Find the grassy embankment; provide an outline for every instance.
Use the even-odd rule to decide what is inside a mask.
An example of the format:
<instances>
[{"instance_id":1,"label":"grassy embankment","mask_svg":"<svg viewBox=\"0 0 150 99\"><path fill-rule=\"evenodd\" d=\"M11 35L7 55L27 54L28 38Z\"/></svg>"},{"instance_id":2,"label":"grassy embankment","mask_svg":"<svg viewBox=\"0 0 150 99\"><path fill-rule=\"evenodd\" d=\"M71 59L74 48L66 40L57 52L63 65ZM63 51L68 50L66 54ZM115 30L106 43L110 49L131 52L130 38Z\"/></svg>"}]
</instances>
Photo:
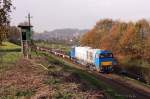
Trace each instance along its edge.
<instances>
[{"instance_id":1,"label":"grassy embankment","mask_svg":"<svg viewBox=\"0 0 150 99\"><path fill-rule=\"evenodd\" d=\"M9 69L12 65L16 63L16 62L19 58L20 56L21 58L21 52L20 54L21 50L21 47L12 43L8 42L3 42L1 47L0 45L0 69L1 71Z\"/></svg>"},{"instance_id":2,"label":"grassy embankment","mask_svg":"<svg viewBox=\"0 0 150 99\"><path fill-rule=\"evenodd\" d=\"M122 99L126 98L122 96L117 96L117 94L120 94L116 91L118 90L113 90L111 86L110 85L105 83L102 81L101 81L95 77L95 76L90 73L89 73L85 70L83 70L76 68L72 66L67 62L64 61L52 55L50 55L46 53L41 53L45 56L47 56L50 63L51 64L56 64L62 67L60 68L62 69L55 68L55 69L54 71L51 67L49 70L54 72L58 71L56 72L67 72L69 73L78 75L78 79L80 79L86 82L88 82L87 87L86 85L87 89L89 86L90 88L95 90L99 89L97 90L101 90L108 96L110 96L115 99ZM45 82L48 83L52 83L55 84L53 85L57 87L61 84L59 84L60 79L56 79L58 78L54 79L47 79L49 80ZM61 91L59 93L59 94L63 96L61 97L63 97L67 94L69 94L71 96L75 94L72 93L63 93L62 89L57 88ZM68 99L70 98L61 98L64 99ZM48 66L47 68L49 68ZM62 94L66 94L64 95ZM79 96L80 98L80 95Z\"/></svg>"},{"instance_id":3,"label":"grassy embankment","mask_svg":"<svg viewBox=\"0 0 150 99\"><path fill-rule=\"evenodd\" d=\"M143 59L144 60L136 59L131 59L130 56L125 56L127 57L124 57L119 60L120 66L125 69L129 72L134 76L135 75L139 75L140 80L141 79L144 79L147 83L148 84L150 85L150 62L147 61ZM132 76L131 77L132 79Z\"/></svg>"},{"instance_id":4,"label":"grassy embankment","mask_svg":"<svg viewBox=\"0 0 150 99\"><path fill-rule=\"evenodd\" d=\"M72 67L71 64L67 63L64 61L54 56L49 55L46 53L38 53L37 55L34 53L31 54L35 57L39 56L42 57L48 61L40 61L39 63L37 62L33 65L40 64L48 68L47 77L48 75L47 79L42 79L44 80L40 82L47 85L53 89L52 92L53 93L49 92L48 91L47 96L53 97L51 98L56 99L70 99L71 97L75 97L75 99L84 99L83 97L87 96L87 94L93 94L97 93L101 95L114 97L112 98L117 99L123 99L125 98L121 96L117 96L118 92L117 91L112 89L110 85L106 84L102 81L99 80L93 75L84 70L82 70ZM19 97L17 98L24 97L31 97L33 96L40 91L38 88L39 87L37 83L36 86L33 84L35 87L31 86L31 89L30 87L26 90L20 88L19 85L21 83L16 83L15 88L19 87L19 89L12 89L11 91L8 85L9 92L13 94L11 96L10 94L2 97L5 99L10 99L10 97ZM11 67L7 64L10 64L15 63L20 56L20 52L14 52L9 52L9 56L7 52L4 56L3 54L3 65L1 66L9 66L9 68ZM33 73L31 72L35 72L37 71L35 70L30 70L30 73L25 72L25 75L19 75L21 76L19 78L22 76L25 78L24 76L28 74L32 74L26 77L34 76L32 75ZM14 46L10 48L9 46L13 44L6 42L7 48L5 45L6 50L15 48L18 46ZM21 67L17 68L17 70L18 72L24 68L27 69L31 69L29 68L33 66L30 64L29 63L30 66L27 65L27 66L20 68ZM30 82L28 77L25 82L29 85L28 82ZM20 82L20 81L18 78L18 82ZM40 74L42 73L38 73L38 72L36 73ZM6 87L5 90L7 90Z\"/></svg>"}]
</instances>

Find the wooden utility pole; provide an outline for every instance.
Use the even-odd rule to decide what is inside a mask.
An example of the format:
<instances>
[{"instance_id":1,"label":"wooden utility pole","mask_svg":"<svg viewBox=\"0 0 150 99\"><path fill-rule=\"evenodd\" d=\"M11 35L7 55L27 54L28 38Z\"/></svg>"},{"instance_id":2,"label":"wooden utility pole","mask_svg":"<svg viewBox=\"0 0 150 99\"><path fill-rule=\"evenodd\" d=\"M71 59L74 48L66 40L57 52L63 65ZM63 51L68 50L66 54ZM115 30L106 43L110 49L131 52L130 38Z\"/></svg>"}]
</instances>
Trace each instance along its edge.
<instances>
[{"instance_id":1,"label":"wooden utility pole","mask_svg":"<svg viewBox=\"0 0 150 99\"><path fill-rule=\"evenodd\" d=\"M31 26L30 28L31 24L31 16L29 12L28 17L29 28L30 26L29 30L30 34L30 40L28 42L29 50L28 54L28 58L31 58L31 34L32 36L31 31Z\"/></svg>"},{"instance_id":2,"label":"wooden utility pole","mask_svg":"<svg viewBox=\"0 0 150 99\"><path fill-rule=\"evenodd\" d=\"M31 18L32 18L29 12L28 17L28 21L30 27L31 25ZM30 30L31 32L31 27Z\"/></svg>"}]
</instances>

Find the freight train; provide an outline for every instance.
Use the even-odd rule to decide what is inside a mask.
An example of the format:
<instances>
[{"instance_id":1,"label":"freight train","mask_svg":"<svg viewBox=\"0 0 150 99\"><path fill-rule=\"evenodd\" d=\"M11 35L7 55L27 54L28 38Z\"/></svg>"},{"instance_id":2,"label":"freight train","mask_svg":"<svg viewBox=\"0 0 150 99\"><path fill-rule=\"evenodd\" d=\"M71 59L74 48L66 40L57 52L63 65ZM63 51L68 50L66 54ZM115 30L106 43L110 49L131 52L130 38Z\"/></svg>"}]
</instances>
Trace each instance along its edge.
<instances>
[{"instance_id":1,"label":"freight train","mask_svg":"<svg viewBox=\"0 0 150 99\"><path fill-rule=\"evenodd\" d=\"M90 69L97 70L103 72L111 72L113 71L113 67L116 63L114 59L113 55L111 51L98 49L93 49L90 47L82 47L78 46L80 47L72 47L72 49L70 51L70 56L71 60L75 60L75 61L79 62L79 63L89 67Z\"/></svg>"},{"instance_id":2,"label":"freight train","mask_svg":"<svg viewBox=\"0 0 150 99\"><path fill-rule=\"evenodd\" d=\"M82 46L76 47L72 47L69 53L70 54L67 54L63 51L59 49L49 48L44 47L40 47L36 46L36 50L41 51L48 52L57 56L67 59L71 60L76 63L76 62L83 65L80 66L87 66L90 70L93 69L91 70L96 70L101 72L108 73L112 72L114 68L114 72L117 73L119 73L120 75L120 73L132 78L137 79L145 83L146 83L146 81L141 75L137 75L133 73L120 68L120 67L116 66L119 65L116 63L118 63L114 57L112 52L108 50L94 49L93 49L90 47L80 47Z\"/></svg>"},{"instance_id":3,"label":"freight train","mask_svg":"<svg viewBox=\"0 0 150 99\"><path fill-rule=\"evenodd\" d=\"M66 54L62 51L58 49L51 49L42 47L41 49L41 47L37 47L37 50L49 52L57 56L64 58L70 59L75 62L83 65L84 66L85 66L91 70L96 70L100 72L106 72L104 73L112 72L113 70L113 66L116 65L116 61L114 59L113 55L111 51L98 49L93 49L90 47L83 47L80 46L76 47L72 47L69 53L69 55Z\"/></svg>"}]
</instances>

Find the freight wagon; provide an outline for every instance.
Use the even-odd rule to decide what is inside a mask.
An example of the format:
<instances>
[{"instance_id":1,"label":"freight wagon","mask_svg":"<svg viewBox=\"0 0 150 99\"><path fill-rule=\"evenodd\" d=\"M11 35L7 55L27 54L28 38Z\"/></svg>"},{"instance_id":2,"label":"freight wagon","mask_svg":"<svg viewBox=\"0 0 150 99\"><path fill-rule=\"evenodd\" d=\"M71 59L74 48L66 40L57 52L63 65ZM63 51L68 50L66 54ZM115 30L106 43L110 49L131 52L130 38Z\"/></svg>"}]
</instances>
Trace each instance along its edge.
<instances>
[{"instance_id":1,"label":"freight wagon","mask_svg":"<svg viewBox=\"0 0 150 99\"><path fill-rule=\"evenodd\" d=\"M112 52L107 50L95 49L93 49L89 47L73 47L70 52L70 57L71 59L76 61L82 64L87 66L91 69L92 69L104 72L111 72L113 70L113 66L115 63Z\"/></svg>"}]
</instances>

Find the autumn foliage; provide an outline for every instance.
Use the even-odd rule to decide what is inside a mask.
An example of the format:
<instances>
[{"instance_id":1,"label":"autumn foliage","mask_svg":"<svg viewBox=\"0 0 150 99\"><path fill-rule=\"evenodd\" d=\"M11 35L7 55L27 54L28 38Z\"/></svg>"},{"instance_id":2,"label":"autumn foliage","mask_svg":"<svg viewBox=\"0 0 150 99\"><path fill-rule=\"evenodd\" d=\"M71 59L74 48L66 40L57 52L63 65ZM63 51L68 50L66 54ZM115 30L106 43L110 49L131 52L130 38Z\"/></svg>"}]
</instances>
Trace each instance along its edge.
<instances>
[{"instance_id":1,"label":"autumn foliage","mask_svg":"<svg viewBox=\"0 0 150 99\"><path fill-rule=\"evenodd\" d=\"M128 22L114 21L110 19L103 19L105 20L101 20L98 22L97 23L92 30L88 31L81 39L81 44L83 45L90 46L94 48L97 48L111 50L117 55L125 55L130 54L132 58L139 58L139 59L143 58L147 60L149 60L150 58L149 54L150 52L148 51L150 47L150 25L148 21L144 20L144 19L137 22Z\"/></svg>"},{"instance_id":2,"label":"autumn foliage","mask_svg":"<svg viewBox=\"0 0 150 99\"><path fill-rule=\"evenodd\" d=\"M150 69L150 24L147 20L143 19L136 22L124 22L117 20L116 21L109 19L105 19L97 22L93 29L87 32L81 39L81 45L86 46L90 46L94 48L96 48L110 50L114 53L114 55L118 60L120 64L126 65L126 67L130 67L132 64L132 67L146 67ZM149 76L150 78L150 75Z\"/></svg>"}]
</instances>

